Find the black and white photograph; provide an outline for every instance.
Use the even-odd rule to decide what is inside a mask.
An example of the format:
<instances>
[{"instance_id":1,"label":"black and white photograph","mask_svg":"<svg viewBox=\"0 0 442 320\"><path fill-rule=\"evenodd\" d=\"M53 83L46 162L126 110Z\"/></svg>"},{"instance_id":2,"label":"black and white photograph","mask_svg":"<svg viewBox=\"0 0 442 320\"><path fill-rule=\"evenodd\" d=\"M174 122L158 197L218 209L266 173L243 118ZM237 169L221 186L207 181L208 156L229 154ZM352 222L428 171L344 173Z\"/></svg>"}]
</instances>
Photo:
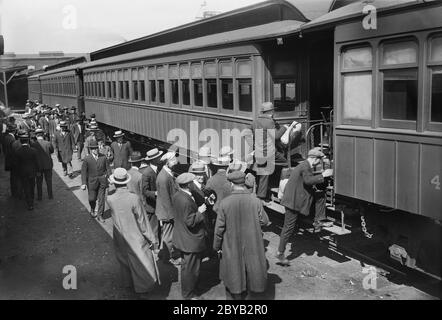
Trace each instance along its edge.
<instances>
[{"instance_id":1,"label":"black and white photograph","mask_svg":"<svg viewBox=\"0 0 442 320\"><path fill-rule=\"evenodd\" d=\"M165 302L164 319L176 316L241 318L246 315L276 319L277 303L289 300L368 301L441 300L442 289L442 0L0 0L0 300L138 300Z\"/></svg>"}]
</instances>

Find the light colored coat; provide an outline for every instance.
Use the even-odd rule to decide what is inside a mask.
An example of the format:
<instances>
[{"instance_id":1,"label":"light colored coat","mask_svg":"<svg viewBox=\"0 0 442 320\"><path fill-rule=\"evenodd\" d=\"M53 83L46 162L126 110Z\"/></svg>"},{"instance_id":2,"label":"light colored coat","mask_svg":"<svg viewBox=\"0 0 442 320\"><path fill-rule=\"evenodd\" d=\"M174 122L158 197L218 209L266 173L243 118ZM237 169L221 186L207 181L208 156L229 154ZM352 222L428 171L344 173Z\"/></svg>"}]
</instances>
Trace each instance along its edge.
<instances>
[{"instance_id":1,"label":"light colored coat","mask_svg":"<svg viewBox=\"0 0 442 320\"><path fill-rule=\"evenodd\" d=\"M114 242L117 260L119 261L124 270L130 270L130 277L137 293L143 293L151 291L158 280L159 274L150 245L155 242L155 238L138 196L132 193L125 187L123 188L118 188L114 194L108 196L107 201L111 210L114 226ZM129 275L127 271L127 279Z\"/></svg>"},{"instance_id":2,"label":"light colored coat","mask_svg":"<svg viewBox=\"0 0 442 320\"><path fill-rule=\"evenodd\" d=\"M261 202L256 196L250 194L248 190L238 191L234 190L231 195L220 202L217 218L215 226L215 234L213 247L215 251L222 249L222 257L220 263L220 278L232 294L239 294L248 290L256 293L265 292L267 281L267 266L261 225L267 225L269 221Z\"/></svg>"}]
</instances>

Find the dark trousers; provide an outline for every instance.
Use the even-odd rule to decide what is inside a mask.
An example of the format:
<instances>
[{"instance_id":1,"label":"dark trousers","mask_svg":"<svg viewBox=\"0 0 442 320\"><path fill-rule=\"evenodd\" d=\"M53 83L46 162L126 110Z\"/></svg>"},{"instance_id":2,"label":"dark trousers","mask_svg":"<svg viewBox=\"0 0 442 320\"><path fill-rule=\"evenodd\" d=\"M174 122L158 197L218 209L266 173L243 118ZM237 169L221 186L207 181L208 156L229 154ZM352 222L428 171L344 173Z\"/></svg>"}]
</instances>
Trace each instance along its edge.
<instances>
[{"instance_id":1,"label":"dark trousers","mask_svg":"<svg viewBox=\"0 0 442 320\"><path fill-rule=\"evenodd\" d=\"M201 262L202 258L200 253L184 253L183 251L182 255L183 259L183 263L181 266L181 287L182 295L184 299L190 299L195 296L195 288L197 287L200 271Z\"/></svg>"},{"instance_id":2,"label":"dark trousers","mask_svg":"<svg viewBox=\"0 0 442 320\"><path fill-rule=\"evenodd\" d=\"M30 176L32 177L26 176L21 176L21 181L23 189L26 202L28 206L29 207L33 206L34 200L35 180L35 176Z\"/></svg>"},{"instance_id":3,"label":"dark trousers","mask_svg":"<svg viewBox=\"0 0 442 320\"><path fill-rule=\"evenodd\" d=\"M84 143L82 141L78 141L77 144L77 152L78 158L80 161L82 153L82 152L84 148Z\"/></svg>"},{"instance_id":4,"label":"dark trousers","mask_svg":"<svg viewBox=\"0 0 442 320\"><path fill-rule=\"evenodd\" d=\"M47 188L48 196L51 200L53 198L52 181L52 169L47 169L49 170L42 170L41 175L36 177L37 191L37 196L40 201L42 198L42 190L43 178L44 178Z\"/></svg>"},{"instance_id":5,"label":"dark trousers","mask_svg":"<svg viewBox=\"0 0 442 320\"><path fill-rule=\"evenodd\" d=\"M89 203L91 207L91 211L94 211L96 206L97 199L99 200L98 213L98 215L103 215L105 206L105 196L107 185L107 181L106 176L102 176L97 178L97 182L93 185L88 185L88 197Z\"/></svg>"},{"instance_id":6,"label":"dark trousers","mask_svg":"<svg viewBox=\"0 0 442 320\"><path fill-rule=\"evenodd\" d=\"M174 221L172 220L162 220L161 223L162 224L161 228L160 249L161 250L167 249L167 254L162 257L167 260L170 258L176 259L179 258L179 250L176 249L173 245L172 240L174 225Z\"/></svg>"},{"instance_id":7,"label":"dark trousers","mask_svg":"<svg viewBox=\"0 0 442 320\"><path fill-rule=\"evenodd\" d=\"M267 199L269 195L269 189L270 191L269 185L270 175L259 175L258 173L258 184L257 191L256 193L258 198L263 199ZM287 160L281 152L277 151L275 153L275 162L278 163L283 163L287 162ZM279 168L281 167L275 167L275 171ZM265 166L264 167L268 164L267 163L263 165Z\"/></svg>"},{"instance_id":8,"label":"dark trousers","mask_svg":"<svg viewBox=\"0 0 442 320\"><path fill-rule=\"evenodd\" d=\"M67 163L63 162L62 163L62 167L64 172L67 172L68 167L68 163L69 165L72 169L73 168L72 165L72 163L70 162Z\"/></svg>"},{"instance_id":9,"label":"dark trousers","mask_svg":"<svg viewBox=\"0 0 442 320\"><path fill-rule=\"evenodd\" d=\"M10 184L11 194L12 196L17 198L21 198L23 191L21 184L21 178L18 170L12 169L10 172Z\"/></svg>"},{"instance_id":10,"label":"dark trousers","mask_svg":"<svg viewBox=\"0 0 442 320\"><path fill-rule=\"evenodd\" d=\"M278 249L278 252L283 253L285 252L286 246L295 228L299 212L286 208L285 207L286 210L284 220L284 224L281 233L280 237L280 241Z\"/></svg>"}]
</instances>

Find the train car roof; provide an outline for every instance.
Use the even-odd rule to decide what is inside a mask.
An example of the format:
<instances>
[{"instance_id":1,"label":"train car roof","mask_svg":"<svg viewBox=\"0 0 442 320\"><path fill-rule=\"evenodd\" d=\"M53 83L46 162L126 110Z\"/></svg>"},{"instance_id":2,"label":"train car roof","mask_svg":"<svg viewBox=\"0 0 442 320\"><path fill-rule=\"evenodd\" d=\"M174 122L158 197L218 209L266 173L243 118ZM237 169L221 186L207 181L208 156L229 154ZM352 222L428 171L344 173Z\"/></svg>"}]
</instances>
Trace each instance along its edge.
<instances>
[{"instance_id":1,"label":"train car roof","mask_svg":"<svg viewBox=\"0 0 442 320\"><path fill-rule=\"evenodd\" d=\"M72 65L48 71L45 72L38 75L38 77L42 77L60 73L71 71L74 71L78 69L83 69L83 66L87 63L79 63L81 64Z\"/></svg>"},{"instance_id":2,"label":"train car roof","mask_svg":"<svg viewBox=\"0 0 442 320\"><path fill-rule=\"evenodd\" d=\"M228 44L229 45L244 43L252 41L261 40L294 33L298 31L303 22L292 20L285 20L237 30L211 35L161 46L144 50L134 52L90 62L82 65L83 69L105 65L121 63L127 61L132 61L179 52L211 47L215 47Z\"/></svg>"},{"instance_id":3,"label":"train car roof","mask_svg":"<svg viewBox=\"0 0 442 320\"><path fill-rule=\"evenodd\" d=\"M344 21L360 17L363 15L363 9L367 4L372 5L376 8L378 12L388 11L411 6L424 3L437 2L433 0L372 0L368 2L364 0L358 0L349 4L341 6L336 6L337 8L329 12L309 22L305 23L302 27L302 31L322 27L333 27L334 25Z\"/></svg>"},{"instance_id":4,"label":"train car roof","mask_svg":"<svg viewBox=\"0 0 442 320\"><path fill-rule=\"evenodd\" d=\"M294 20L303 22L307 22L328 12L334 0L270 0L244 7L208 18L196 21L169 29L160 32L95 51L91 53L91 61L94 61L109 57L156 47L180 41L188 40L205 36L227 32L284 20Z\"/></svg>"}]
</instances>

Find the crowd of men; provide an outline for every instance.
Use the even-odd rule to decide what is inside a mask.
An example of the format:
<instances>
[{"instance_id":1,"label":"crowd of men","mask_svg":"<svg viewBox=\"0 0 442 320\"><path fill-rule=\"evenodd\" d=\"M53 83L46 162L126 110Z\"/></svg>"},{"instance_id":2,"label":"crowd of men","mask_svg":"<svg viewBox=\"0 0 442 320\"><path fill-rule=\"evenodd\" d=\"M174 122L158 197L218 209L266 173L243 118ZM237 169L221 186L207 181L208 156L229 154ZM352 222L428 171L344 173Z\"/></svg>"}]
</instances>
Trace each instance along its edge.
<instances>
[{"instance_id":1,"label":"crowd of men","mask_svg":"<svg viewBox=\"0 0 442 320\"><path fill-rule=\"evenodd\" d=\"M61 108L59 104L53 108L42 104L29 102L22 122L17 125L14 118L9 117L3 126L2 143L5 160L5 170L10 172L11 196L20 199L23 195L29 210L33 210L34 190L37 183L37 199L42 200L42 184L43 176L46 182L49 200L54 197L52 189L52 154L55 152L66 176L73 173L71 161L75 150L81 162L81 189L87 190L91 216L102 223L106 202L110 209L114 225L113 238L116 256L121 268L124 281L132 286L137 293L150 293L160 280L155 254L164 262L180 266L182 295L184 299L197 299L199 294L198 283L203 259L219 259L220 277L226 288L226 298L231 299L254 298L265 292L267 284L267 267L262 228L270 223L264 207L268 198L268 184L269 172L256 170L236 158L232 149L228 145L218 151L201 147L197 161L192 163L188 171L177 176L174 170L179 163L177 151L150 150L144 155L134 149L121 131L114 132L112 144L108 145L104 134L99 128L94 115L87 121L85 114L77 115L75 108ZM282 266L290 264L285 256L286 244L294 229L298 214L308 215L313 201L317 200L313 186L324 182L324 178L332 175L332 170L325 170L319 175L313 175L313 169L325 155L319 150L315 148L308 153L308 158L292 171L281 202L286 208L285 221L276 258ZM265 103L262 107L262 113L252 125L252 129L276 129L278 141L286 130L291 130L296 124L281 130L273 118L273 104ZM285 159L282 153L273 158L255 159L254 165L266 164L270 161L281 161ZM321 214L316 214L315 223L322 219ZM256 183L253 171L257 173L258 179Z\"/></svg>"}]
</instances>

